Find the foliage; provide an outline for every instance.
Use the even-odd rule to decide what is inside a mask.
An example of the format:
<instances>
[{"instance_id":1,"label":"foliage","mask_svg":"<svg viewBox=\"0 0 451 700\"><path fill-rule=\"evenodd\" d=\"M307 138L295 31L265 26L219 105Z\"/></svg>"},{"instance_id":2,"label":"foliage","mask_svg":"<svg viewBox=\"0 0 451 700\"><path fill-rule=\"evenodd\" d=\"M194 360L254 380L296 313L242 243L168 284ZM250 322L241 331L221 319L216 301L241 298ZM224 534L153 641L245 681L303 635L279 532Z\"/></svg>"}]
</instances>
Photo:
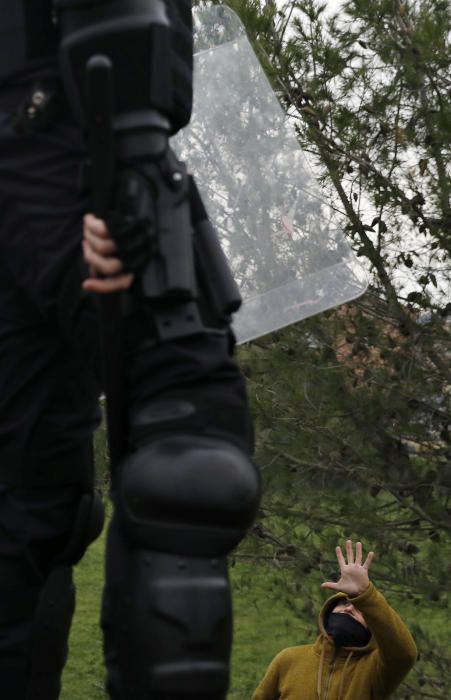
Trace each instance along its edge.
<instances>
[{"instance_id":1,"label":"foliage","mask_svg":"<svg viewBox=\"0 0 451 700\"><path fill-rule=\"evenodd\" d=\"M287 603L306 624L319 604L318 584L335 571L334 546L346 537L360 538L377 552L373 578L397 608L405 610L421 651L420 662L396 697L447 697L451 674L441 623L450 605L451 501L451 372L450 368L451 220L450 4L442 0L348 0L338 15L327 13L327 4L308 0L227 2L242 18L250 38L313 166L336 210L336 217L371 277L370 290L362 300L252 343L239 354L249 381L249 392L256 418L257 458L262 467L265 487L260 519L237 556L265 562L280 572Z\"/></svg>"},{"instance_id":2,"label":"foliage","mask_svg":"<svg viewBox=\"0 0 451 700\"><path fill-rule=\"evenodd\" d=\"M356 366L338 361L334 344L342 332L343 316L367 312L363 303L285 330L242 349L241 358L248 377L249 391L257 421L257 459L264 477L264 495L259 520L236 557L264 563L280 572L281 586L277 594L305 625L315 619L321 601L320 582L336 578L335 546L350 537L377 551L371 577L413 629L422 655L437 670L446 654L445 622L451 602L449 591L451 541L449 531L449 449L428 438L428 425L422 422L421 410L414 411L400 392L400 381L391 381L389 367L373 366L355 358ZM447 698L447 675L437 674L420 662L416 668L414 685L432 676L428 690L437 698ZM412 391L426 393L416 379L420 368L411 360ZM385 445L384 424L392 439ZM333 340L329 346L324 339L326 331ZM405 685L398 698L408 697Z\"/></svg>"},{"instance_id":3,"label":"foliage","mask_svg":"<svg viewBox=\"0 0 451 700\"><path fill-rule=\"evenodd\" d=\"M232 569L232 585L234 589L234 644L232 664L232 679L229 700L244 700L250 697L271 657L278 648L310 640L315 636L315 625L302 626L292 612L284 608L283 601L274 604L267 610L268 596L279 589L279 577L263 568L257 569L239 561ZM104 688L105 678L102 655L102 639L99 623L103 582L103 566L105 534L93 543L81 562L76 568L77 606L71 631L69 657L64 673L61 700L77 700L84 698L91 700L105 700L107 696Z\"/></svg>"},{"instance_id":4,"label":"foliage","mask_svg":"<svg viewBox=\"0 0 451 700\"><path fill-rule=\"evenodd\" d=\"M234 590L234 644L232 662L232 680L228 700L248 700L272 658L281 648L314 641L317 632L316 621L317 608L308 610L304 620L299 618L299 607L310 603L299 586L297 592L291 578L289 569L256 565L238 558L231 570L232 585ZM105 700L101 634L99 624L103 572L104 536L93 543L80 564L76 567L77 607L71 632L69 657L64 674L61 700L84 698L91 700ZM402 615L410 622L415 619L425 621L430 611L403 601ZM441 639L445 650L448 634L447 623L442 619ZM446 662L445 653L439 662L442 673ZM436 615L434 623L441 624ZM305 580L304 573L300 582Z\"/></svg>"},{"instance_id":5,"label":"foliage","mask_svg":"<svg viewBox=\"0 0 451 700\"><path fill-rule=\"evenodd\" d=\"M371 576L411 627L420 650L420 660L395 697L447 699L451 680L447 619L450 611L451 543L451 373L450 369L451 147L451 51L451 10L448 0L347 0L338 16L327 14L326 5L311 1L229 0L227 4L241 16L253 45L327 193L351 245L371 275L370 291L359 301L261 339L241 349L239 359L248 378L249 393L256 421L257 459L263 471L264 493L259 520L235 555L234 581L238 592L236 667L244 666L235 677L231 698L244 700L274 653L284 646L305 641L313 635L318 607L323 598L318 585L336 573L334 546L348 537L359 538L377 553ZM245 618L245 634L241 643L238 629Z\"/></svg>"}]
</instances>

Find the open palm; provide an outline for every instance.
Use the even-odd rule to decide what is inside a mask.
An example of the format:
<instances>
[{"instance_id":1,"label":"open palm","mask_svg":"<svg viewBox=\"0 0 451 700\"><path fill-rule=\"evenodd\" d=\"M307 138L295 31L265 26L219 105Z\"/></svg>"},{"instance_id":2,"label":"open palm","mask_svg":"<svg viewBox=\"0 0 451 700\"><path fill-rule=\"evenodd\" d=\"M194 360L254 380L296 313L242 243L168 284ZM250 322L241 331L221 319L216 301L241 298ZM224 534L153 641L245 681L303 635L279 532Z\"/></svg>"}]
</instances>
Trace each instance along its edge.
<instances>
[{"instance_id":1,"label":"open palm","mask_svg":"<svg viewBox=\"0 0 451 700\"><path fill-rule=\"evenodd\" d=\"M363 564L362 547L361 541L356 543L355 557L354 558L353 544L351 540L346 540L346 553L347 561L345 560L340 546L336 547L336 554L340 570L340 579L336 582L325 582L320 586L344 593L350 597L358 596L368 588L369 582L368 570L374 557L374 553L370 550Z\"/></svg>"}]
</instances>

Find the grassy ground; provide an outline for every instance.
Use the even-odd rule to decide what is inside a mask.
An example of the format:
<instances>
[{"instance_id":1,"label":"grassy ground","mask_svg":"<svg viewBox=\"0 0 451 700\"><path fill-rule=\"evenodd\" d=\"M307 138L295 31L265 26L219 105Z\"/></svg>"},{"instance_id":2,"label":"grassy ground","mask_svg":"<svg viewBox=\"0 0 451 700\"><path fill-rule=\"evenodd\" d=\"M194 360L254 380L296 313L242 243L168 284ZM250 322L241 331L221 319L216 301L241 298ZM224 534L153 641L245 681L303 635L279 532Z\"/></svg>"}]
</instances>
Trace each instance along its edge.
<instances>
[{"instance_id":1,"label":"grassy ground","mask_svg":"<svg viewBox=\"0 0 451 700\"><path fill-rule=\"evenodd\" d=\"M229 695L229 700L244 700L250 696L268 663L275 653L285 646L299 643L300 633L304 639L306 630L300 630L298 621L280 606L264 599L267 576L248 566L244 568L238 564L239 572L232 568L232 580L239 581L235 583L234 605L235 609L235 641L233 657L233 672L231 689ZM77 608L71 633L69 659L64 673L61 700L78 700L84 698L91 700L104 700L104 672L102 660L102 641L98 622L99 618L103 577L103 562L104 536L92 545L76 570L77 598Z\"/></svg>"},{"instance_id":2,"label":"grassy ground","mask_svg":"<svg viewBox=\"0 0 451 700\"><path fill-rule=\"evenodd\" d=\"M316 635L316 621L314 613L308 625L302 622L279 602L275 594L282 572L269 566L263 568L239 561L231 571L234 594L235 622L235 639L233 655L232 680L228 700L249 700L267 665L274 655L284 647L312 641ZM78 591L77 607L70 642L70 654L63 680L63 689L61 700L105 700L101 633L98 625L103 577L103 567L104 535L93 544L76 570L76 580ZM428 626L446 649L448 630L443 611L437 610L434 615L430 610L413 609L407 601L396 602L394 606L408 623L430 621Z\"/></svg>"},{"instance_id":3,"label":"grassy ground","mask_svg":"<svg viewBox=\"0 0 451 700\"><path fill-rule=\"evenodd\" d=\"M248 700L261 678L268 664L277 652L287 646L297 645L315 637L316 628L313 620L311 629L307 628L278 602L269 597L273 579L276 572L269 569L263 570L250 565L238 563L232 571L232 582L234 590L235 630L235 641L232 660L232 680L228 700Z\"/></svg>"},{"instance_id":4,"label":"grassy ground","mask_svg":"<svg viewBox=\"0 0 451 700\"><path fill-rule=\"evenodd\" d=\"M76 568L77 604L74 620L71 632L69 657L64 673L61 700L102 700L107 697L103 690L104 684L104 676L102 656L102 640L98 621L100 613L101 594L103 583L103 556L105 541L105 532L89 549L82 561Z\"/></svg>"}]
</instances>

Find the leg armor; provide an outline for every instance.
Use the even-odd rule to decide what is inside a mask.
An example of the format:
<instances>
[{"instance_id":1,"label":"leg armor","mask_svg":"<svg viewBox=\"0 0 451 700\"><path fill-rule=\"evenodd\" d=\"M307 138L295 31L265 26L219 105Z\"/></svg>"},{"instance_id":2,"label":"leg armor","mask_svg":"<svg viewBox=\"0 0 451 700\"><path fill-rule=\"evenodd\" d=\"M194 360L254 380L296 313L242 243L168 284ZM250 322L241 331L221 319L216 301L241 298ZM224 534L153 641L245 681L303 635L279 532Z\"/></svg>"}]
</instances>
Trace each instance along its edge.
<instances>
[{"instance_id":1,"label":"leg armor","mask_svg":"<svg viewBox=\"0 0 451 700\"><path fill-rule=\"evenodd\" d=\"M104 622L107 644L107 664L109 668L109 690L114 700L134 700L198 698L209 700L224 700L228 688L230 651L232 638L230 593L226 556L241 539L255 516L259 493L259 479L256 469L243 450L229 441L212 436L187 433L154 435L151 441L143 443L120 467L115 488L117 522L110 533L110 539L117 538L116 528L122 532L126 554L121 561L126 570L111 578L105 594ZM173 401L173 413L186 411L186 407Z\"/></svg>"},{"instance_id":2,"label":"leg armor","mask_svg":"<svg viewBox=\"0 0 451 700\"><path fill-rule=\"evenodd\" d=\"M128 298L127 329L135 323L136 346L126 353L128 427L122 458L114 461L113 491L116 513L110 530L103 618L109 693L114 700L178 700L187 699L224 700L228 686L231 639L231 607L226 558L254 520L259 500L259 475L249 456L245 398L231 398L239 374L229 363L230 315L240 306L240 295L193 181L169 148L169 137L187 122L191 113L192 54L191 1L180 0L59 0L63 79L74 112L90 132L95 213L108 218L111 208L126 224L131 236L145 228L149 241L149 260ZM215 368L194 375L188 363L177 363L177 356L188 357L191 349L200 366L213 347L220 356ZM110 74L112 91L101 81L99 90L84 90L86 75L103 75ZM141 393L140 373L151 388ZM159 366L167 381L157 390L160 380ZM96 101L103 89L110 100ZM140 371L141 358L149 376ZM110 163L113 145L116 161Z\"/></svg>"}]
</instances>

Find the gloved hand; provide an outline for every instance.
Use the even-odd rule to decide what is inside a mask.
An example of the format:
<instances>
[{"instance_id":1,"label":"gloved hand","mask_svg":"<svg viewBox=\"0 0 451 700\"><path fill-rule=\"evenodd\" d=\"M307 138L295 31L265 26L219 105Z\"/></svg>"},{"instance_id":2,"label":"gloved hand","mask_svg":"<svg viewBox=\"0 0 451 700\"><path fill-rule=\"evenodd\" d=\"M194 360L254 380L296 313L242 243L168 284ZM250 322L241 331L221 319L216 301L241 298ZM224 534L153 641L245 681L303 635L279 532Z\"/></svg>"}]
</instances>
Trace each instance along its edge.
<instances>
[{"instance_id":1,"label":"gloved hand","mask_svg":"<svg viewBox=\"0 0 451 700\"><path fill-rule=\"evenodd\" d=\"M151 256L152 244L155 228L155 222L153 214L152 193L150 192L151 184L147 178L136 170L124 170L119 177L114 200L116 208L110 211L105 218L108 230L116 246L116 255L122 261L122 272L138 275L144 270Z\"/></svg>"}]
</instances>

